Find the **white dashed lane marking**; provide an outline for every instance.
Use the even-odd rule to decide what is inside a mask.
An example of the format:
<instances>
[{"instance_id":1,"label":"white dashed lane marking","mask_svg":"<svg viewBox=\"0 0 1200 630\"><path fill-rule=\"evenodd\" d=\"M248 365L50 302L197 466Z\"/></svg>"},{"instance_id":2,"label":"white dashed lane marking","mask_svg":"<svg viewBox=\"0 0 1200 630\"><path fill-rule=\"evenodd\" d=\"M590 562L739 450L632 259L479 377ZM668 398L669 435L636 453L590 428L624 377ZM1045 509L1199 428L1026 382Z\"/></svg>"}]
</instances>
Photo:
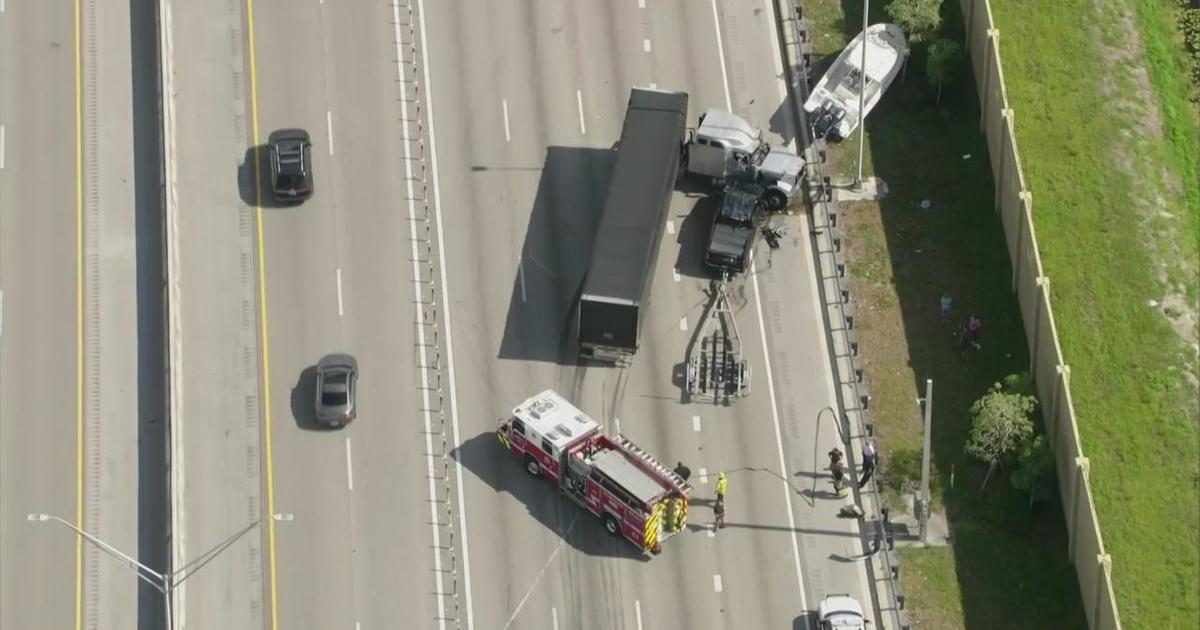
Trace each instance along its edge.
<instances>
[{"instance_id":1,"label":"white dashed lane marking","mask_svg":"<svg viewBox=\"0 0 1200 630\"><path fill-rule=\"evenodd\" d=\"M506 100L502 100L503 124L506 141L511 141L508 106Z\"/></svg>"}]
</instances>

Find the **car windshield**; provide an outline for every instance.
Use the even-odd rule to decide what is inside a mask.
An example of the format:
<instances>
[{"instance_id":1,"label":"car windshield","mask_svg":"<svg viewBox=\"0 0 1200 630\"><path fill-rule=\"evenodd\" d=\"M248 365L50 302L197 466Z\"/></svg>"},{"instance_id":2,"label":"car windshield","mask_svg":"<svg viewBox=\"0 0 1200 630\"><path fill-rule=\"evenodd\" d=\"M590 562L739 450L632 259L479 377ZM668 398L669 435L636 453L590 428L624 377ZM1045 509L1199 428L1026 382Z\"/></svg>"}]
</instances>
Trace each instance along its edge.
<instances>
[{"instance_id":1,"label":"car windshield","mask_svg":"<svg viewBox=\"0 0 1200 630\"><path fill-rule=\"evenodd\" d=\"M300 174L293 174L283 173L278 176L277 181L279 187L288 188L303 188L306 184L306 178Z\"/></svg>"},{"instance_id":2,"label":"car windshield","mask_svg":"<svg viewBox=\"0 0 1200 630\"><path fill-rule=\"evenodd\" d=\"M718 223L739 227L748 228L753 227L753 216L758 200L758 195L754 193L740 190L731 190L726 193L721 205L716 219Z\"/></svg>"},{"instance_id":3,"label":"car windshield","mask_svg":"<svg viewBox=\"0 0 1200 630\"><path fill-rule=\"evenodd\" d=\"M344 388L339 391L332 390L327 388L323 393L322 400L323 405L331 407L338 407L348 404L348 395Z\"/></svg>"},{"instance_id":4,"label":"car windshield","mask_svg":"<svg viewBox=\"0 0 1200 630\"><path fill-rule=\"evenodd\" d=\"M322 404L326 406L330 406L334 407L347 405L349 401L349 384L348 382L349 372L339 371L328 374L325 379L322 389Z\"/></svg>"}]
</instances>

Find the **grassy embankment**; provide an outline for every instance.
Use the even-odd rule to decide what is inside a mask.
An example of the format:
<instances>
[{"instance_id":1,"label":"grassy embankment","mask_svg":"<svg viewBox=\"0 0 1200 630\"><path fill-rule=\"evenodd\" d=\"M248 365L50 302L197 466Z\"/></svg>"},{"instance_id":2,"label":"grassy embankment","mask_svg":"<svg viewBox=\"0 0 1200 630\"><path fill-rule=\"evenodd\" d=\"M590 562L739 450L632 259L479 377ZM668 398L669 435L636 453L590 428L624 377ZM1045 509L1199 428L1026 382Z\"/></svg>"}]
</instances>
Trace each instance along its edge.
<instances>
[{"instance_id":1,"label":"grassy embankment","mask_svg":"<svg viewBox=\"0 0 1200 630\"><path fill-rule=\"evenodd\" d=\"M1143 139L1114 145L1122 129L1136 129L1143 111L1109 106L1102 77L1121 76L1078 61L1100 57L1096 36L1078 25L1116 20L1087 2L1042 3L994 0L1009 87L1047 275L1051 276L1056 319L1073 375L1073 392L1118 585L1124 623L1132 628L1146 622L1149 610L1191 619L1196 587L1196 431L1182 369L1190 359L1162 313L1145 305L1172 285L1194 306L1197 219L1195 181L1196 143L1185 83L1175 82L1171 71L1181 59L1171 39L1171 21L1154 2L1136 2L1150 78L1164 105L1159 109L1166 140ZM913 402L926 377L934 378L934 442L938 507L947 511L957 541L951 550L904 550L906 588L922 627L1081 627L1084 622L1073 568L1065 558L1066 535L1059 505L1043 505L1030 514L1022 497L1001 477L979 492L983 469L961 453L968 428L967 407L993 382L1028 365L1016 304L1009 290L1010 272L978 121L978 106L969 75L963 74L936 105L918 57L868 122L867 171L887 180L892 193L881 202L850 205L846 213L854 296L864 305L863 336L890 486L897 490L916 475L920 444L919 413ZM805 13L814 23L816 51L831 58L859 28L861 3L845 0L807 0ZM985 318L985 351L965 359L957 356L949 328L936 321L937 299L945 290L955 298L956 321L975 309ZM1147 180L1165 187L1171 218L1154 213L1138 222L1135 196L1149 190ZM854 138L832 151L835 173L850 174L854 168ZM946 2L947 34L962 40L958 3ZM1175 173L1178 191L1156 173ZM1175 517L1163 518L1162 505L1176 506ZM885 21L884 12L875 5L871 22ZM958 471L955 487L949 488L950 466ZM1168 261L1160 278L1153 264Z\"/></svg>"}]
</instances>

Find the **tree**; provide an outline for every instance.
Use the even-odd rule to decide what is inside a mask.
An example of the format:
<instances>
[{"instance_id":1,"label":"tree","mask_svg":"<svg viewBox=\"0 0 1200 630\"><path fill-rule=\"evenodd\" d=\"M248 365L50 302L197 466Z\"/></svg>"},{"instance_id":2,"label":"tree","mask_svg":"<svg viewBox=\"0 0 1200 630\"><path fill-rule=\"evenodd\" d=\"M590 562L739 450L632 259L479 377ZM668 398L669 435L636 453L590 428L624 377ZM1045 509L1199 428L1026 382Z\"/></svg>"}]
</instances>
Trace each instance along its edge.
<instances>
[{"instance_id":1,"label":"tree","mask_svg":"<svg viewBox=\"0 0 1200 630\"><path fill-rule=\"evenodd\" d=\"M940 12L942 0L894 0L884 9L888 14L905 32L910 43L919 43L932 36L940 27L942 22Z\"/></svg>"},{"instance_id":2,"label":"tree","mask_svg":"<svg viewBox=\"0 0 1200 630\"><path fill-rule=\"evenodd\" d=\"M1031 510L1035 501L1047 499L1052 496L1053 484L1052 474L1053 468L1053 456L1043 435L1039 435L1028 441L1020 447L1017 457L1017 466L1010 478L1010 482L1014 488L1027 492L1029 496L1029 505Z\"/></svg>"},{"instance_id":3,"label":"tree","mask_svg":"<svg viewBox=\"0 0 1200 630\"><path fill-rule=\"evenodd\" d=\"M914 44L918 44L938 31L941 25L940 9L943 0L894 0L884 8L888 14L901 28L906 34L905 62L901 74L901 84L905 82L909 57Z\"/></svg>"},{"instance_id":4,"label":"tree","mask_svg":"<svg viewBox=\"0 0 1200 630\"><path fill-rule=\"evenodd\" d=\"M1006 390L1000 383L996 383L971 406L972 428L965 448L967 453L989 464L989 469L983 483L984 487L997 466L1002 466L1033 435L1033 423L1029 416L1036 407L1037 401L1033 396Z\"/></svg>"},{"instance_id":5,"label":"tree","mask_svg":"<svg viewBox=\"0 0 1200 630\"><path fill-rule=\"evenodd\" d=\"M937 102L940 103L943 85L951 82L962 52L962 46L954 40L943 38L939 38L930 44L926 64L926 75L931 84L936 85L937 89Z\"/></svg>"}]
</instances>

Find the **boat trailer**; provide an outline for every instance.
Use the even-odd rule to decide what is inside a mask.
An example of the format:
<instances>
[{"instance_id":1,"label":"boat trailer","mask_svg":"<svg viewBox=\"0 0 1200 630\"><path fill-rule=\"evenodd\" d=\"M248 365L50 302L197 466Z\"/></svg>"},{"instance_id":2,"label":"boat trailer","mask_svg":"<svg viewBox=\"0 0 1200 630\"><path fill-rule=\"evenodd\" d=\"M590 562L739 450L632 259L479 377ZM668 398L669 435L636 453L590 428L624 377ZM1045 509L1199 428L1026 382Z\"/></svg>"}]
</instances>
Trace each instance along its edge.
<instances>
[{"instance_id":1,"label":"boat trailer","mask_svg":"<svg viewBox=\"0 0 1200 630\"><path fill-rule=\"evenodd\" d=\"M687 392L694 398L715 403L729 404L734 397L745 397L749 392L751 369L748 361L742 358L742 350L736 320L727 298L728 276L724 275L720 281L712 280L708 293L709 299L701 324L690 346L686 374Z\"/></svg>"}]
</instances>

